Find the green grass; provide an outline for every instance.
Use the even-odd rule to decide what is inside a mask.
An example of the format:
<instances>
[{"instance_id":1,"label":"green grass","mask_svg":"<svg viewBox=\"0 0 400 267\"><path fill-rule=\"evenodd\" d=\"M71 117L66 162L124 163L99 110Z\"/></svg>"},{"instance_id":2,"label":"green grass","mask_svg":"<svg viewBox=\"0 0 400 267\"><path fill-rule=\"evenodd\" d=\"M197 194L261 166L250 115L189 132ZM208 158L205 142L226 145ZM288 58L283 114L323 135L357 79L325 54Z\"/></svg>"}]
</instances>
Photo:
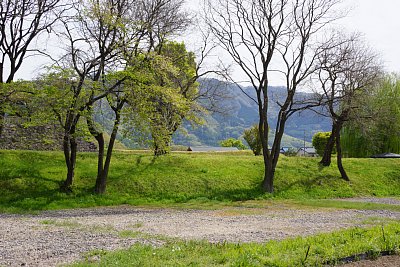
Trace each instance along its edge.
<instances>
[{"instance_id":1,"label":"green grass","mask_svg":"<svg viewBox=\"0 0 400 267\"><path fill-rule=\"evenodd\" d=\"M78 228L82 228L82 225L76 221L66 220L59 221L55 220L47 220L49 219L41 221L41 224L48 225L52 225L62 227L75 229Z\"/></svg>"},{"instance_id":2,"label":"green grass","mask_svg":"<svg viewBox=\"0 0 400 267\"><path fill-rule=\"evenodd\" d=\"M149 153L141 152L115 152L112 161L106 196L97 196L92 194L96 173L96 153L78 153L76 174L72 194L66 195L58 191L59 183L65 178L66 170L62 152L4 151L0 151L0 212L32 212L40 210L127 204L138 205L196 206L235 205L247 200L279 200L294 199L304 204L307 200L362 196L400 196L400 165L398 159L344 159L344 165L352 182L347 182L340 179L336 166L320 169L318 165L318 159L281 156L276 172L275 185L276 194L272 195L263 193L260 187L263 175L263 163L261 157L255 157L249 153L213 153L205 154L173 153L167 156L155 158ZM335 205L349 205L336 203Z\"/></svg>"},{"instance_id":3,"label":"green grass","mask_svg":"<svg viewBox=\"0 0 400 267\"><path fill-rule=\"evenodd\" d=\"M169 240L163 245L158 247L136 244L129 249L112 252L99 251L90 253L86 261L72 265L76 267L81 266L253 266L321 266L327 263L333 264L337 263L339 259L353 255L365 253L371 258L377 258L383 250L398 253L400 246L400 222L393 222L384 226L380 226L367 229L359 228L348 229L332 233L326 233L308 237L300 237L288 239L281 241L270 241L264 244L252 243L237 244L227 243L211 244L205 241L185 241ZM96 255L100 256L100 261L92 259Z\"/></svg>"}]
</instances>

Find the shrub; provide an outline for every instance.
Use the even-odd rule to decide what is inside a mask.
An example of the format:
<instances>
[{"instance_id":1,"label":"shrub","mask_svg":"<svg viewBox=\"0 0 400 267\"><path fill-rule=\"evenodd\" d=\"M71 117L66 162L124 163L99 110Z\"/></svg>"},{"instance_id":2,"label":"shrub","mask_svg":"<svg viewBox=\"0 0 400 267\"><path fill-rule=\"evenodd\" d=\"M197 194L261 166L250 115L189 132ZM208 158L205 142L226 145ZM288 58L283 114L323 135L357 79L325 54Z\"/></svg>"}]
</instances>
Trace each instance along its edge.
<instances>
[{"instance_id":1,"label":"shrub","mask_svg":"<svg viewBox=\"0 0 400 267\"><path fill-rule=\"evenodd\" d=\"M290 148L283 154L286 156L292 157L297 155L297 150L294 148Z\"/></svg>"},{"instance_id":2,"label":"shrub","mask_svg":"<svg viewBox=\"0 0 400 267\"><path fill-rule=\"evenodd\" d=\"M250 128L245 130L244 133L244 138L253 152L255 156L261 155L262 149L261 139L259 133L259 128L257 124L255 125L254 125Z\"/></svg>"},{"instance_id":3,"label":"shrub","mask_svg":"<svg viewBox=\"0 0 400 267\"><path fill-rule=\"evenodd\" d=\"M239 149L239 150L243 150L247 148L246 147L241 140L233 138L228 138L228 139L221 141L220 144L223 147L235 147Z\"/></svg>"},{"instance_id":4,"label":"shrub","mask_svg":"<svg viewBox=\"0 0 400 267\"><path fill-rule=\"evenodd\" d=\"M326 145L331 135L331 132L319 132L315 134L312 139L312 144L314 148L315 148L318 155L323 155L325 150ZM336 153L336 147L335 145L332 151L333 154Z\"/></svg>"}]
</instances>

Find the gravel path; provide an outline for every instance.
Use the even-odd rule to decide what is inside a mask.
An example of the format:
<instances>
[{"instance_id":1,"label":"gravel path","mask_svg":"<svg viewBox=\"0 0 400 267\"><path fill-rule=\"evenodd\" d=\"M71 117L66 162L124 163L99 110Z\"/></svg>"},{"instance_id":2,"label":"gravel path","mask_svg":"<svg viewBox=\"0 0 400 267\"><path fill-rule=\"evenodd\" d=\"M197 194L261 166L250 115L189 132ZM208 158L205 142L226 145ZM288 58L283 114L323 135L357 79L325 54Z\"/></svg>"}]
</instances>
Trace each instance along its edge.
<instances>
[{"instance_id":1,"label":"gravel path","mask_svg":"<svg viewBox=\"0 0 400 267\"><path fill-rule=\"evenodd\" d=\"M372 203L381 204L396 205L400 205L400 199L390 198L376 198L366 197L363 197L359 198L350 198L336 199L342 201L355 202L359 202Z\"/></svg>"},{"instance_id":2,"label":"gravel path","mask_svg":"<svg viewBox=\"0 0 400 267\"><path fill-rule=\"evenodd\" d=\"M159 246L164 242L153 236L158 235L188 239L205 239L211 242L262 242L273 239L282 239L293 236L304 235L311 235L316 233L333 231L340 228L362 225L367 221L382 219L400 219L400 212L382 211L335 210L330 209L310 210L300 210L288 208L275 208L266 207L262 209L240 208L229 208L211 211L197 210L145 209L123 206L121 207L67 210L61 211L45 212L39 215L33 216L10 215L0 214L0 266L55 266L61 263L69 263L82 258L82 253L97 249L111 250L128 247L137 242ZM133 238L120 238L119 233L126 231L145 233Z\"/></svg>"},{"instance_id":3,"label":"gravel path","mask_svg":"<svg viewBox=\"0 0 400 267\"><path fill-rule=\"evenodd\" d=\"M387 256L379 258L376 260L367 260L350 263L343 265L340 266L343 267L399 267L400 265L400 256L396 255L392 256Z\"/></svg>"}]
</instances>

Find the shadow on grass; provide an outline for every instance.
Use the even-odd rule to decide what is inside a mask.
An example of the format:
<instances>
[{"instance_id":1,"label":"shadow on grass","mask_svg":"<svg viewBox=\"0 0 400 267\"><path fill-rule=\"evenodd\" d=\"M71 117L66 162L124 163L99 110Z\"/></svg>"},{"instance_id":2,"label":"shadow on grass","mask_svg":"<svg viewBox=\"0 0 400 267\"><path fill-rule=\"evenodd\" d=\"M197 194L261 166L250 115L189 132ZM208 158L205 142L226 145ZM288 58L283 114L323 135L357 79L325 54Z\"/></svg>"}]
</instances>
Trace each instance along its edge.
<instances>
[{"instance_id":1,"label":"shadow on grass","mask_svg":"<svg viewBox=\"0 0 400 267\"><path fill-rule=\"evenodd\" d=\"M251 200L261 198L265 195L260 186L253 186L255 187L244 189L239 189L215 190L210 190L206 192L195 194L187 194L184 192L177 192L175 193L171 192L151 195L147 195L146 198L150 200L151 199L157 202L162 202L183 203L197 201L201 202L214 201L228 202L243 201Z\"/></svg>"},{"instance_id":2,"label":"shadow on grass","mask_svg":"<svg viewBox=\"0 0 400 267\"><path fill-rule=\"evenodd\" d=\"M217 200L226 201L226 200L231 201L244 201L256 199L264 197L266 193L263 191L261 185L255 185L254 187L246 189L235 189L227 190L213 191L214 195Z\"/></svg>"},{"instance_id":3,"label":"shadow on grass","mask_svg":"<svg viewBox=\"0 0 400 267\"><path fill-rule=\"evenodd\" d=\"M59 186L60 180L43 177L37 169L31 168L27 174L22 169L17 172L7 172L5 176L3 172L0 182L0 211L21 212L27 212L47 209L52 203L61 202L74 197L78 197L79 194L87 196L93 191L88 188L79 188L79 193L72 196L70 196L59 192Z\"/></svg>"},{"instance_id":4,"label":"shadow on grass","mask_svg":"<svg viewBox=\"0 0 400 267\"><path fill-rule=\"evenodd\" d=\"M138 155L136 161L135 167L130 170L132 171L139 170L142 172L146 171L148 168L154 166L156 162L159 158L155 156L150 156ZM147 157L151 157L151 159L149 163L146 163L142 161L144 157L145 158L149 158Z\"/></svg>"},{"instance_id":5,"label":"shadow on grass","mask_svg":"<svg viewBox=\"0 0 400 267\"><path fill-rule=\"evenodd\" d=\"M277 186L277 192L278 190L279 194L284 194L289 192L290 191L294 190L298 191L300 189L306 192L319 187L319 188L323 189L325 187L329 186L331 190L335 190L331 188L333 188L335 183L340 183L345 182L340 176L328 175L320 175L310 179L305 179L297 180L291 183L281 183L278 188Z\"/></svg>"}]
</instances>

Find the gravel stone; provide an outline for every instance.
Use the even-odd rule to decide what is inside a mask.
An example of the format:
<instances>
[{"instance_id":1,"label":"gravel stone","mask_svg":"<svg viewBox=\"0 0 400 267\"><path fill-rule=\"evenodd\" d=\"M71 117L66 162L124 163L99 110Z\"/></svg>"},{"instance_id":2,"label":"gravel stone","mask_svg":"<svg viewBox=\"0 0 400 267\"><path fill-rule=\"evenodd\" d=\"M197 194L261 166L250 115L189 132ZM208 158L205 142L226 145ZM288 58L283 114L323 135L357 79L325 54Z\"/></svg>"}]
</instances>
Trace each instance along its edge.
<instances>
[{"instance_id":1,"label":"gravel stone","mask_svg":"<svg viewBox=\"0 0 400 267\"><path fill-rule=\"evenodd\" d=\"M332 209L304 210L283 207L271 209L267 207L255 209L247 208L231 208L216 210L147 209L125 206L116 207L47 211L37 215L20 215L0 214L0 266L55 266L59 264L66 264L83 259L84 253L94 250L111 250L127 248L136 243L149 244L153 246L159 246L166 242L157 236L163 236L188 240L206 240L210 242L264 242L272 239L277 240L302 235L311 235L356 226L363 226L368 219L400 219L400 212L377 210L336 210ZM138 231L144 234L134 238L121 238L118 233L127 230L134 232Z\"/></svg>"},{"instance_id":2,"label":"gravel stone","mask_svg":"<svg viewBox=\"0 0 400 267\"><path fill-rule=\"evenodd\" d=\"M342 201L357 202L363 202L370 203L383 204L396 205L400 205L400 199L390 198L375 198L367 197L364 197L360 198L349 198L337 199Z\"/></svg>"}]
</instances>

